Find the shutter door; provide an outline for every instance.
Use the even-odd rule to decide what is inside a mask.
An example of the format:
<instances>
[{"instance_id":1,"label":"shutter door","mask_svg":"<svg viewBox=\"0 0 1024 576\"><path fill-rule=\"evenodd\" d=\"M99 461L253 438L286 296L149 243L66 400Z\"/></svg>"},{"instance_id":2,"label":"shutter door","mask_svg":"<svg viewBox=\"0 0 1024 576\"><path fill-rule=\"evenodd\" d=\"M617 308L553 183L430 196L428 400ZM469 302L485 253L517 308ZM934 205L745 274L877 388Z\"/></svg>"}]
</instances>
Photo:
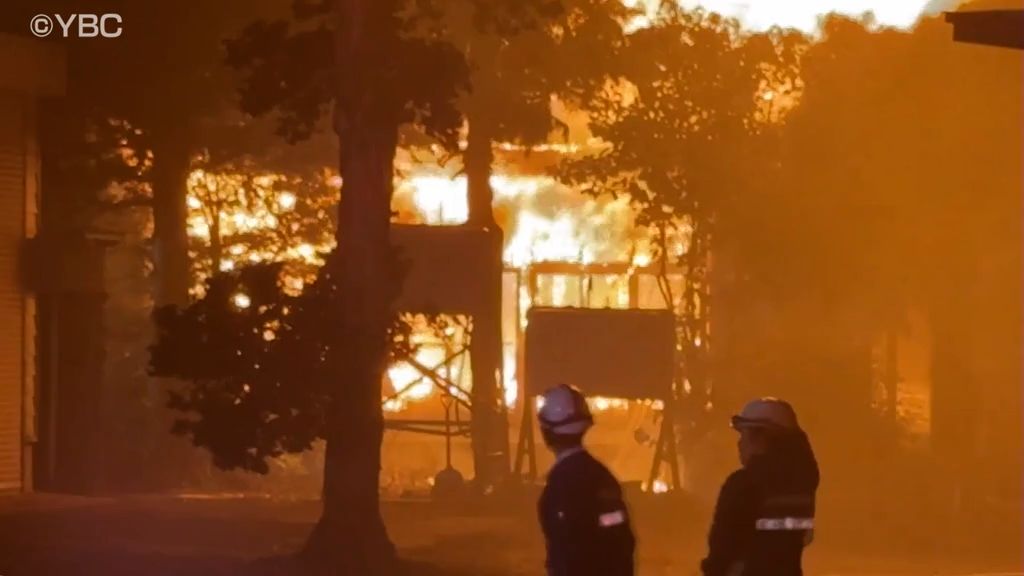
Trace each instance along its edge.
<instances>
[{"instance_id":1,"label":"shutter door","mask_svg":"<svg viewBox=\"0 0 1024 576\"><path fill-rule=\"evenodd\" d=\"M0 491L20 490L22 486L23 374L23 341L24 302L18 268L18 260L24 236L25 192L25 140L23 136L22 107L17 99L0 97Z\"/></svg>"}]
</instances>

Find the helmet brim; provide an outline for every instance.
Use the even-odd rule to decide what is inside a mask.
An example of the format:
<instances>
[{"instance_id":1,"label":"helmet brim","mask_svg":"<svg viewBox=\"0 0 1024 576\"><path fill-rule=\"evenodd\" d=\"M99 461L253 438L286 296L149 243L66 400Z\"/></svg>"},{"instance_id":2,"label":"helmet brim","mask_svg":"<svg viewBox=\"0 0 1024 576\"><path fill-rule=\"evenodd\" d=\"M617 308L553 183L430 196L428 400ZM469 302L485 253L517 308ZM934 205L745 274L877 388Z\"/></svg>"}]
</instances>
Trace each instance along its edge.
<instances>
[{"instance_id":1,"label":"helmet brim","mask_svg":"<svg viewBox=\"0 0 1024 576\"><path fill-rule=\"evenodd\" d=\"M557 435L572 435L582 433L594 425L592 414L588 412L557 422L552 422L540 416L539 421L541 428Z\"/></svg>"}]
</instances>

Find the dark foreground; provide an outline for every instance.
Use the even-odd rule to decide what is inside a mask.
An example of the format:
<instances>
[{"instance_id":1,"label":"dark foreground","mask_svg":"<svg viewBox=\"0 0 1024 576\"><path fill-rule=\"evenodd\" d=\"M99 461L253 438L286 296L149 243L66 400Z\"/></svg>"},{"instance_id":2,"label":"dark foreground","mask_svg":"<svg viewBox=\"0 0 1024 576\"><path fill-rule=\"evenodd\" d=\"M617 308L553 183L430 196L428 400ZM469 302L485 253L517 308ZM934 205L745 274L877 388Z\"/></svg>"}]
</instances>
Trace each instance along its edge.
<instances>
[{"instance_id":1,"label":"dark foreground","mask_svg":"<svg viewBox=\"0 0 1024 576\"><path fill-rule=\"evenodd\" d=\"M186 498L162 497L81 498L36 495L0 497L0 576L207 576L264 574L275 561L265 559L285 557L300 547L319 511L317 502L248 497ZM533 523L532 508L527 502L501 510L482 511L479 507L455 509L419 502L391 502L384 505L387 525L404 558L414 563L413 574L445 576L542 575L542 548ZM809 576L1016 574L1024 573L1019 541L1008 547L955 551L946 544L909 549L900 545L900 534L889 534L867 547L854 545L839 530L825 530L807 556L806 566ZM642 576L693 576L703 548L703 517L660 503L636 505Z\"/></svg>"}]
</instances>

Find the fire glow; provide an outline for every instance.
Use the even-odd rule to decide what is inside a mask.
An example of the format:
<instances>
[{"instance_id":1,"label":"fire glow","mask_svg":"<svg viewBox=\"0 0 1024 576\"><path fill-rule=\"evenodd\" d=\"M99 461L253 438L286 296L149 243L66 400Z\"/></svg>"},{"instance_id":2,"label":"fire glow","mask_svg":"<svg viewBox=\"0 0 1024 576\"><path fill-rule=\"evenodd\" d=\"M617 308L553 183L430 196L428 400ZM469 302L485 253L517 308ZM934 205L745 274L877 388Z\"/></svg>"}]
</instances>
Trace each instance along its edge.
<instances>
[{"instance_id":1,"label":"fire glow","mask_svg":"<svg viewBox=\"0 0 1024 576\"><path fill-rule=\"evenodd\" d=\"M635 228L628 198L600 199L585 197L548 177L495 175L491 178L495 211L506 216L506 222L501 222L506 238L503 258L507 266L519 269L538 262L566 262L586 264L597 262L630 262L641 266L652 260L649 236ZM434 225L456 225L465 223L468 216L467 185L465 176L450 176L428 172L411 176L397 187L395 203L404 222Z\"/></svg>"},{"instance_id":2,"label":"fire glow","mask_svg":"<svg viewBox=\"0 0 1024 576\"><path fill-rule=\"evenodd\" d=\"M504 262L507 268L519 274L536 263L569 263L574 264L615 263L641 267L649 265L655 257L651 234L635 226L628 198L590 198L545 176L497 174L491 178L495 211L505 234ZM216 229L221 235L220 271L235 270L253 262L280 261L321 265L321 255L333 248L330 233L317 245L307 240L268 248L228 243L231 237L271 232L298 204L294 191L273 189L284 178L278 175L262 175L248 178L232 174L218 174L195 170L188 183L189 235L195 240L211 245ZM441 226L464 224L468 216L467 179L432 166L412 167L403 180L396 182L394 204L398 222ZM400 362L388 368L384 410L397 413L438 395L440 385L410 363ZM417 349L413 363L431 368L442 378L458 386L449 392L464 399L472 379L467 364L460 359L448 362L449 346L425 329L413 332ZM579 279L556 274L541 277L539 284L546 305L579 305ZM596 304L622 308L629 306L628 283L624 276L593 283L589 290L603 295ZM513 407L519 396L516 347L506 344L503 365L503 390L506 406ZM623 410L629 403L619 399L595 398L590 405L596 411ZM506 322L525 324L525 311L534 304L522 285L519 298L520 318L506 318ZM299 292L312 278L290 274L283 279L289 291ZM677 239L670 248L678 254L686 247ZM239 294L234 305L244 309L246 296ZM244 202L224 202L222 198L243 198Z\"/></svg>"},{"instance_id":3,"label":"fire glow","mask_svg":"<svg viewBox=\"0 0 1024 576\"><path fill-rule=\"evenodd\" d=\"M656 259L650 235L635 226L628 198L600 199L582 195L545 176L495 174L491 179L495 210L505 235L503 259L509 269L522 271L537 263L556 262L577 264L624 263L644 268ZM188 233L196 241L212 244L216 234L220 239L271 232L280 226L283 217L296 209L299 200L294 192L277 187L284 177L272 174L251 176L209 173L196 169L189 180ZM904 28L912 27L926 10L952 7L927 0L824 0L817 2L765 0L680 0L681 7L699 7L737 19L747 30L763 30L776 26L796 29L815 35L822 15L833 12L856 17L871 12L877 25ZM460 225L468 218L467 179L435 166L413 166L396 185L394 204L400 222L433 225ZM322 264L321 255L332 249L333 236L327 232L318 240L257 247L244 244L225 245L207 272L200 273L200 286L208 273L234 270L251 263L271 261L300 262L310 267ZM390 367L386 375L394 395L384 404L387 411L398 411L436 395L438 385L407 362ZM443 362L446 357L444 346L421 333L415 363L436 369L439 376L460 384L471 380L464 366ZM555 274L543 279L547 305L572 305L574 292L582 289L571 285L576 278ZM511 407L517 401L516 351L506 349L504 361L505 402ZM604 305L619 307L630 305L623 278L607 279L610 294ZM644 6L648 13L629 25L635 29L652 24L658 0L623 0L627 6ZM293 274L283 278L288 290L300 292L311 277ZM596 398L591 407L598 411L624 408L623 400ZM522 289L518 295L520 315L518 322L522 326L526 309L534 303ZM540 150L561 153L577 153L577 146L550 144ZM248 297L239 293L233 304L239 308L248 307ZM512 144L498 144L498 148L509 153L520 149ZM686 249L681 241L671 247L677 255ZM329 183L336 188L340 183L336 176Z\"/></svg>"}]
</instances>

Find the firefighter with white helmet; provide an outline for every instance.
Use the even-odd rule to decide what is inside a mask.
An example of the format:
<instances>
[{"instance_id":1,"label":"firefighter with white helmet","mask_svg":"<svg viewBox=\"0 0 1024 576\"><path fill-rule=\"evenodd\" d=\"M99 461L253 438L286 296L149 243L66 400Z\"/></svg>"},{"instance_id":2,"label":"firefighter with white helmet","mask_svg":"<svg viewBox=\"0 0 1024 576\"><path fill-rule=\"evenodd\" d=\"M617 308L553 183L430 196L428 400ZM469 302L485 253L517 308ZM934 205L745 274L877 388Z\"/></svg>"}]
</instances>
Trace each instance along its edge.
<instances>
[{"instance_id":1,"label":"firefighter with white helmet","mask_svg":"<svg viewBox=\"0 0 1024 576\"><path fill-rule=\"evenodd\" d=\"M813 536L816 491L819 481L819 470L807 436L801 429L791 404L775 398L761 398L748 403L739 414L732 417L732 426L739 434L738 450L742 467L728 477L721 490L709 536L709 551L701 566L704 576L802 576L802 552Z\"/></svg>"},{"instance_id":2,"label":"firefighter with white helmet","mask_svg":"<svg viewBox=\"0 0 1024 576\"><path fill-rule=\"evenodd\" d=\"M564 384L550 389L542 395L538 417L545 444L555 453L556 461L550 471L539 504L539 516L547 547L547 572L549 576L633 576L635 543L627 510L619 483L606 467L589 453L582 445L583 436L593 424L593 418L583 394L575 388Z\"/></svg>"}]
</instances>

